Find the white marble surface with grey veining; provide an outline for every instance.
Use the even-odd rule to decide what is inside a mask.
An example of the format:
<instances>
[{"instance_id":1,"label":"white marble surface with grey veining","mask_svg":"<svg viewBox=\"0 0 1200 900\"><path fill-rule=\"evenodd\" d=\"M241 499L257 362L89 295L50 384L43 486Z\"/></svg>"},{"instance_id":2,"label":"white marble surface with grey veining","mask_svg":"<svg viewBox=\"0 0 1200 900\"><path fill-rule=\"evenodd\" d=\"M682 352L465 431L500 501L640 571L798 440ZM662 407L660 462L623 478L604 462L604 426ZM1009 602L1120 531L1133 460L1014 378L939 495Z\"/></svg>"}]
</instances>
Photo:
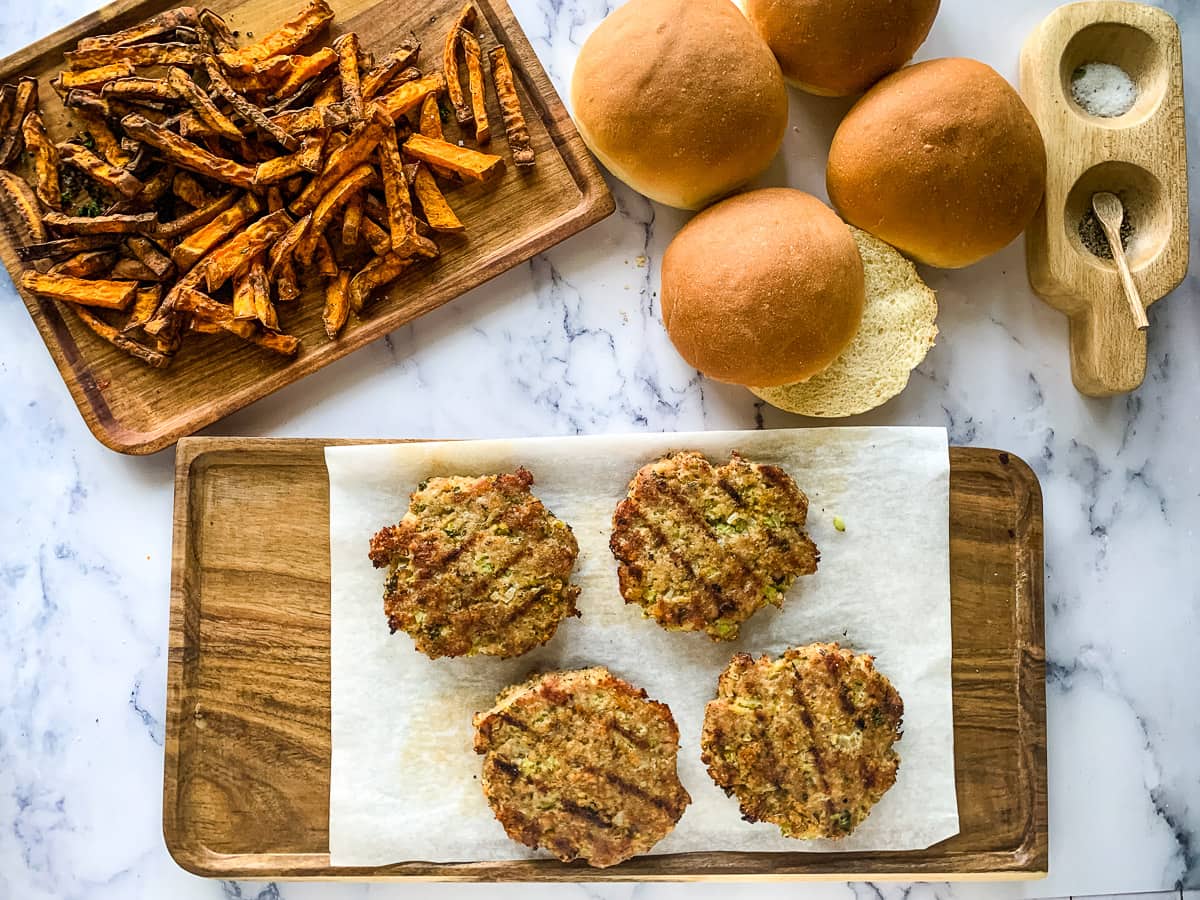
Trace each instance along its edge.
<instances>
[{"instance_id":1,"label":"white marble surface with grey veining","mask_svg":"<svg viewBox=\"0 0 1200 900\"><path fill-rule=\"evenodd\" d=\"M1064 319L1030 294L1020 243L981 264L959 272L925 272L939 296L941 339L903 396L859 422L946 425L954 443L1004 448L1028 459L1041 479L1045 496L1051 876L1046 882L1008 885L771 885L515 887L256 884L200 881L177 868L165 851L160 823L172 455L128 459L105 450L88 434L7 276L0 275L0 898L251 898L508 896L662 900L670 896L712 897L973 898L1200 889L1200 463L1200 285L1194 276L1151 312L1149 375L1140 391L1111 400L1085 400L1070 385ZM685 218L614 184L619 214L513 272L210 429L213 434L312 436L489 436L796 425L810 424L761 407L748 392L701 379L675 356L657 318L656 283L663 248ZM921 56L973 55L1015 80L1022 39L1054 5L1048 0L947 1ZM577 48L608 8L602 0L513 0L537 53L564 94ZM763 181L823 192L824 153L845 102L794 97L786 148ZM0 1L0 55L17 49L93 8L96 0ZM1188 91L1200 98L1200 2L1168 2L1184 28Z\"/></svg>"}]
</instances>

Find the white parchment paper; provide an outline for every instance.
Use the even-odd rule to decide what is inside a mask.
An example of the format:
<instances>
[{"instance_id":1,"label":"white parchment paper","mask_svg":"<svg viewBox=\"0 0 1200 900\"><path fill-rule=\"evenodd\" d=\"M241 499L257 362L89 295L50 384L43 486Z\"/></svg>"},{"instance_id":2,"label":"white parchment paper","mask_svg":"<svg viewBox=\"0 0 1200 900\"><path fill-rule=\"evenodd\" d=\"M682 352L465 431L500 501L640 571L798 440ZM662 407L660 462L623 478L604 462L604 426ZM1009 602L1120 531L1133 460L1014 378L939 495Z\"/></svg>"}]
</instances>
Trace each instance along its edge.
<instances>
[{"instance_id":1,"label":"white parchment paper","mask_svg":"<svg viewBox=\"0 0 1200 900\"><path fill-rule=\"evenodd\" d=\"M681 730L679 774L693 801L676 828L653 852L920 849L958 833L953 755L948 525L948 451L945 430L928 428L830 428L392 444L326 448L330 488L332 707L330 849L333 866L368 866L408 860L449 861L520 858L536 855L506 838L479 789L480 758L472 750L472 714L489 707L500 689L536 671L602 664L669 705ZM897 747L902 759L897 782L853 835L840 842L786 840L774 825L742 822L736 801L712 784L699 757L704 706L714 695L718 675L736 651L774 654L819 639L872 653L905 700L904 735ZM382 607L383 574L367 560L368 539L379 527L400 520L419 481L432 475L474 475L513 470L521 464L533 471L535 494L575 531L581 550L576 568L582 618L565 621L549 644L512 661L488 658L428 660L402 631L390 636ZM722 463L735 448L752 460L783 465L810 498L809 531L822 553L818 573L797 580L782 608L755 613L736 642L715 644L702 634L668 633L621 600L609 545L612 512L639 466L673 449L695 449ZM843 519L845 532L835 530L834 516Z\"/></svg>"}]
</instances>

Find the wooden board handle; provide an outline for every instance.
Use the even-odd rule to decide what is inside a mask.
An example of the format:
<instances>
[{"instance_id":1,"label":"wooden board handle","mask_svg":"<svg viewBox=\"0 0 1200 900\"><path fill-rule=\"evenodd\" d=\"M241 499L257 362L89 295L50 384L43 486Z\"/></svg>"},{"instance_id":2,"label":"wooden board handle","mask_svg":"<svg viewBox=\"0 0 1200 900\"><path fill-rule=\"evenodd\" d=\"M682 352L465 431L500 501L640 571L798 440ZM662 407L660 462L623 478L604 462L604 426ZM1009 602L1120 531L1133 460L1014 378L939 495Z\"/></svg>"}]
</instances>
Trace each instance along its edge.
<instances>
[{"instance_id":1,"label":"wooden board handle","mask_svg":"<svg viewBox=\"0 0 1200 900\"><path fill-rule=\"evenodd\" d=\"M1121 303L1094 304L1081 314L1070 318L1070 348L1072 379L1077 389L1088 396L1105 397L1135 390L1143 381L1146 369L1147 353L1146 332L1132 327L1128 305Z\"/></svg>"}]
</instances>

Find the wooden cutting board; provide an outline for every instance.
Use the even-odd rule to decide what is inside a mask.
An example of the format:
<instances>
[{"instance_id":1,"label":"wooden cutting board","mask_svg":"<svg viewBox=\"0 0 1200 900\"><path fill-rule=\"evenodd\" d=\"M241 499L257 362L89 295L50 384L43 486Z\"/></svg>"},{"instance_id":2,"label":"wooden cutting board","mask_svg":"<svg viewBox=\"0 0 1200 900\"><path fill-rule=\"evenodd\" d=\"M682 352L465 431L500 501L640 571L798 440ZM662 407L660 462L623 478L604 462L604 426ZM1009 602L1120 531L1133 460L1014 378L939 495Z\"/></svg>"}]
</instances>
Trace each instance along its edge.
<instances>
[{"instance_id":1,"label":"wooden cutting board","mask_svg":"<svg viewBox=\"0 0 1200 900\"><path fill-rule=\"evenodd\" d=\"M961 833L923 851L875 853L698 853L640 857L605 871L548 859L442 864L411 862L376 868L330 868L328 852L330 714L328 481L322 448L343 441L203 438L180 441L177 455L164 784L164 835L175 861L193 873L212 877L258 879L301 878L556 881L766 879L981 880L1035 878L1047 872L1042 509L1039 483L1027 464L1005 452L951 447L950 540L956 773Z\"/></svg>"},{"instance_id":2,"label":"wooden cutting board","mask_svg":"<svg viewBox=\"0 0 1200 900\"><path fill-rule=\"evenodd\" d=\"M607 186L505 0L474 0L480 14L478 33L485 50L500 42L507 46L538 162L532 172L519 171L511 162L502 128L490 147L509 161L503 175L490 184L466 186L451 192L448 199L467 228L465 237L438 239L444 251L438 260L414 267L372 302L367 320L349 322L338 341L327 340L322 326L322 287L315 279L298 303L281 310L282 327L303 339L300 355L291 361L227 335L190 335L168 370L153 370L99 339L62 306L19 291L88 427L108 447L126 453L152 453L354 351L556 244L610 214L615 207ZM76 130L49 82L63 67L62 53L82 37L117 30L180 3L167 0L119 0L0 61L0 84L28 74L37 77L43 113L52 139L65 141ZM422 42L421 66L440 70L441 47L449 26L464 0L330 0L336 14L330 34L357 31L364 48L382 56L414 32ZM244 35L268 33L295 13L306 0L212 0L210 6ZM14 237L0 226L0 258L16 283L24 265L16 258ZM489 116L501 122L498 102L488 91Z\"/></svg>"}]
</instances>

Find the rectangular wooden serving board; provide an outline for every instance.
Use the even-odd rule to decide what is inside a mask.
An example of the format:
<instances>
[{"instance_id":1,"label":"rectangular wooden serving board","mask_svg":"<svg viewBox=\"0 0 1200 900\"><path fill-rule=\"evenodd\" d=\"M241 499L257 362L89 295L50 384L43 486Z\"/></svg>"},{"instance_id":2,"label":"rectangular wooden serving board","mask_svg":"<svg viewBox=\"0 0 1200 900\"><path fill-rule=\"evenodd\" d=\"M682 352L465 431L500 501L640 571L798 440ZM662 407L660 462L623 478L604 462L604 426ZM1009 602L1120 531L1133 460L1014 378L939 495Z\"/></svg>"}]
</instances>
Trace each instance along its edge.
<instances>
[{"instance_id":1,"label":"rectangular wooden serving board","mask_svg":"<svg viewBox=\"0 0 1200 900\"><path fill-rule=\"evenodd\" d=\"M956 774L961 833L922 851L862 853L695 853L639 857L605 871L548 859L444 864L416 861L375 868L332 868L328 856L330 736L330 612L328 486L323 447L349 441L195 438L179 442L177 456L164 781L164 835L169 852L182 867L201 876L255 879L297 878L554 881L771 879L980 880L1035 878L1046 874L1048 861L1045 738L1042 505L1038 479L1024 462L1006 452L951 447L950 540Z\"/></svg>"},{"instance_id":2,"label":"rectangular wooden serving board","mask_svg":"<svg viewBox=\"0 0 1200 900\"><path fill-rule=\"evenodd\" d=\"M449 193L449 200L467 229L464 237L440 236L441 258L412 268L371 303L368 319L350 321L337 341L326 338L321 319L323 303L321 286L315 278L298 302L280 311L284 328L302 339L300 354L292 361L228 335L190 334L168 370L154 370L101 340L62 306L18 290L88 426L100 441L117 452L152 453L315 371L538 254L610 214L615 206L606 184L505 0L474 0L480 14L477 29L484 51L501 42L507 47L537 157L533 171L516 170L501 127L488 148L506 159L505 172L489 184L465 186ZM464 0L329 0L336 14L329 35L357 31L364 48L382 56L414 32L422 43L420 64L427 70L441 70L441 49L450 24ZM28 74L37 77L42 108L52 139L65 140L77 131L49 82L63 67L63 51L72 49L81 37L121 29L180 3L169 0L118 0L0 62L0 84ZM210 6L242 34L264 35L294 15L307 0L212 0ZM17 258L15 237L0 226L0 258L16 283L24 266ZM498 124L502 119L494 92L488 89L489 117ZM448 139L456 126L448 122Z\"/></svg>"}]
</instances>

